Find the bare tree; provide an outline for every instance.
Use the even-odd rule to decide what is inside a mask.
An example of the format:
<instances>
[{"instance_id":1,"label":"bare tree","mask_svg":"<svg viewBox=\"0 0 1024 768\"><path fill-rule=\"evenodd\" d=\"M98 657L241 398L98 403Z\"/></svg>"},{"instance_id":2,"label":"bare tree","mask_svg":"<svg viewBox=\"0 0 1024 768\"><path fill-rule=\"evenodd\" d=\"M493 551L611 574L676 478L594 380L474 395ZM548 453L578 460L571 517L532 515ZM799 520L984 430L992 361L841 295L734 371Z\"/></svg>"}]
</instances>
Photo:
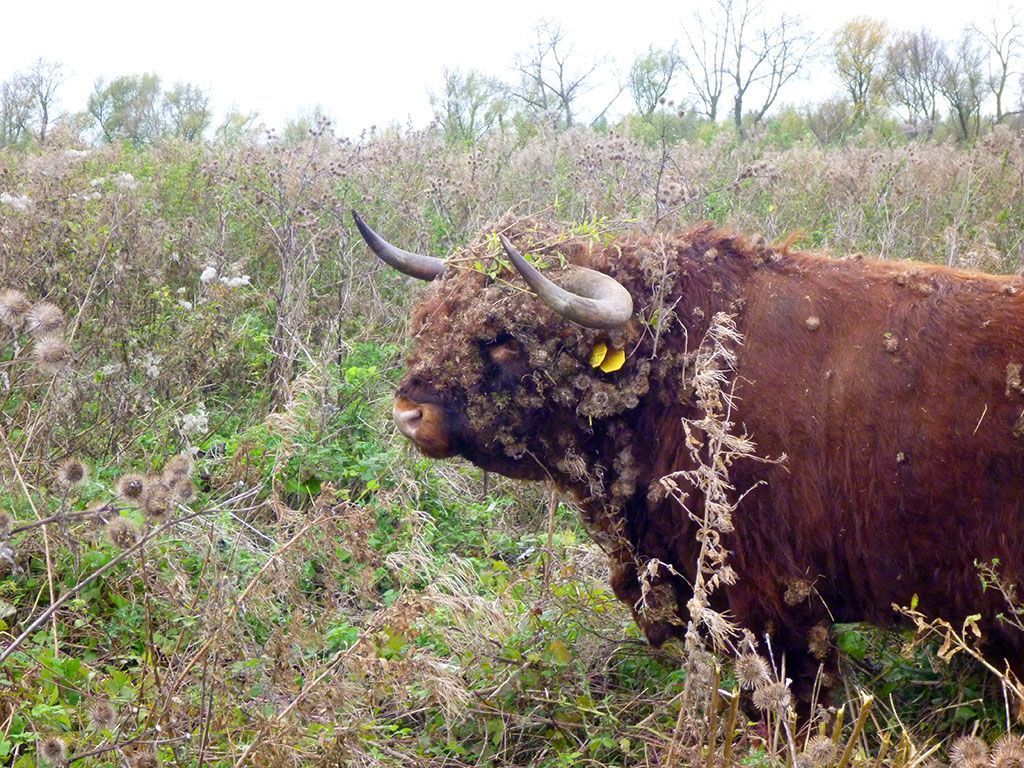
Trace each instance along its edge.
<instances>
[{"instance_id":1,"label":"bare tree","mask_svg":"<svg viewBox=\"0 0 1024 768\"><path fill-rule=\"evenodd\" d=\"M727 4L733 22L728 26L727 73L733 87L733 121L738 135L743 136L744 103L754 86L764 95L753 112L753 124L758 124L775 101L782 87L798 73L810 47L810 39L800 31L800 21L794 17L783 15L771 27L764 24L762 5L748 0L720 0Z\"/></svg>"},{"instance_id":2,"label":"bare tree","mask_svg":"<svg viewBox=\"0 0 1024 768\"><path fill-rule=\"evenodd\" d=\"M0 84L0 147L15 145L27 139L31 134L32 98L21 75L17 75L12 78Z\"/></svg>"},{"instance_id":3,"label":"bare tree","mask_svg":"<svg viewBox=\"0 0 1024 768\"><path fill-rule=\"evenodd\" d=\"M726 58L731 31L733 0L718 0L710 6L709 14L705 15L699 9L695 11L691 22L685 25L683 30L685 42L680 63L692 94L700 105L700 112L712 122L717 120L726 77Z\"/></svg>"},{"instance_id":4,"label":"bare tree","mask_svg":"<svg viewBox=\"0 0 1024 768\"><path fill-rule=\"evenodd\" d=\"M734 123L738 132L742 135L743 102L751 85L756 85L761 96L753 110L753 125L759 124L776 100L783 86L799 74L812 45L812 38L802 31L800 20L791 16L781 15L773 26L766 28L759 28L748 44L736 38L732 46L736 54L733 78L736 88L734 99ZM745 47L749 57L745 66L741 65L740 52Z\"/></svg>"},{"instance_id":5,"label":"bare tree","mask_svg":"<svg viewBox=\"0 0 1024 768\"><path fill-rule=\"evenodd\" d=\"M794 17L783 15L770 25L764 17L762 5L754 0L716 0L708 17L695 14L693 25L686 27L687 53L683 61L683 68L694 94L703 107L703 113L712 121L718 117L720 103L726 83L730 83L733 100L732 116L737 131L742 137L744 110L756 92L759 97L752 112L754 125L758 124L774 104L783 86L798 74L810 49L813 40L802 32L800 21Z\"/></svg>"},{"instance_id":6,"label":"bare tree","mask_svg":"<svg viewBox=\"0 0 1024 768\"><path fill-rule=\"evenodd\" d=\"M544 19L534 29L536 38L531 48L516 57L514 69L520 76L520 85L511 89L510 94L524 103L529 110L535 113L558 116L565 127L574 126L576 102L580 95L590 88L592 79L602 62L594 61L580 68L576 67L572 47L559 24Z\"/></svg>"},{"instance_id":7,"label":"bare tree","mask_svg":"<svg viewBox=\"0 0 1024 768\"><path fill-rule=\"evenodd\" d=\"M56 93L64 80L62 63L47 61L40 58L36 60L22 76L25 88L30 96L34 115L34 126L36 139L41 145L46 143L48 129L51 121L51 113L56 103Z\"/></svg>"},{"instance_id":8,"label":"bare tree","mask_svg":"<svg viewBox=\"0 0 1024 768\"><path fill-rule=\"evenodd\" d=\"M925 28L917 32L906 32L901 34L888 46L886 54L889 92L892 102L906 110L908 122L918 132L924 131L927 136L931 137L938 117L938 104L941 80L948 61L945 44Z\"/></svg>"},{"instance_id":9,"label":"bare tree","mask_svg":"<svg viewBox=\"0 0 1024 768\"><path fill-rule=\"evenodd\" d=\"M888 36L888 28L884 21L862 16L850 20L841 26L833 37L833 61L834 67L853 103L855 121L862 121L868 117L874 104L884 94L886 41Z\"/></svg>"},{"instance_id":10,"label":"bare tree","mask_svg":"<svg viewBox=\"0 0 1024 768\"><path fill-rule=\"evenodd\" d=\"M1006 115L1003 106L1006 86L1012 74L1012 68L1019 58L1024 46L1024 28L1015 13L1011 14L1004 28L998 19L993 17L987 27L983 29L975 23L971 28L989 50L988 75L985 85L995 98L995 122L1001 122Z\"/></svg>"},{"instance_id":11,"label":"bare tree","mask_svg":"<svg viewBox=\"0 0 1024 768\"><path fill-rule=\"evenodd\" d=\"M679 68L680 60L676 50L659 50L651 47L646 54L637 58L629 72L629 87L638 112L642 118L649 118L666 95Z\"/></svg>"},{"instance_id":12,"label":"bare tree","mask_svg":"<svg viewBox=\"0 0 1024 768\"><path fill-rule=\"evenodd\" d=\"M985 87L984 55L972 30L965 29L952 56L945 58L942 76L940 80L940 90L949 105L961 139L967 142L976 137L980 128L980 109Z\"/></svg>"}]
</instances>

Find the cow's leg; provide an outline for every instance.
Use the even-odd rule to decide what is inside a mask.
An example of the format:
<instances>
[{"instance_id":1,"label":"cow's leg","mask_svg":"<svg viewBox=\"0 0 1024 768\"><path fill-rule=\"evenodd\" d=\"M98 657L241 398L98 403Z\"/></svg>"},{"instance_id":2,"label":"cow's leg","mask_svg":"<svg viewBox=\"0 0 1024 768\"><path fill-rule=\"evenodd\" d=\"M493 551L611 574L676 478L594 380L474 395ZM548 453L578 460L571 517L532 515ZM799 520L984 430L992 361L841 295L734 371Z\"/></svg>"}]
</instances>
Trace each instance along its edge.
<instances>
[{"instance_id":1,"label":"cow's leg","mask_svg":"<svg viewBox=\"0 0 1024 768\"><path fill-rule=\"evenodd\" d=\"M792 621L776 624L769 636L772 656L778 668L778 672L790 681L790 689L800 725L806 725L814 715L817 708L830 706L832 690L839 680L838 653L832 639L831 625L826 621Z\"/></svg>"}]
</instances>

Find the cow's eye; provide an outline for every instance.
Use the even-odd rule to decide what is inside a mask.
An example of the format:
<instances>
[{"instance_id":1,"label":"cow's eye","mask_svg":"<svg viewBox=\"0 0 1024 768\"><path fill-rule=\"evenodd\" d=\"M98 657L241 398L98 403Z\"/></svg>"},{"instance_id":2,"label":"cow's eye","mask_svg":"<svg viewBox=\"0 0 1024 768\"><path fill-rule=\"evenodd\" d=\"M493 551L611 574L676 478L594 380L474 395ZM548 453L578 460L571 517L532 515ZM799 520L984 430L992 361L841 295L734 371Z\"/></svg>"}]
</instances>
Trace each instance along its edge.
<instances>
[{"instance_id":1,"label":"cow's eye","mask_svg":"<svg viewBox=\"0 0 1024 768\"><path fill-rule=\"evenodd\" d=\"M491 344L486 348L486 353L491 362L500 366L509 366L523 359L524 353L522 346L516 340L509 340L503 342Z\"/></svg>"}]
</instances>

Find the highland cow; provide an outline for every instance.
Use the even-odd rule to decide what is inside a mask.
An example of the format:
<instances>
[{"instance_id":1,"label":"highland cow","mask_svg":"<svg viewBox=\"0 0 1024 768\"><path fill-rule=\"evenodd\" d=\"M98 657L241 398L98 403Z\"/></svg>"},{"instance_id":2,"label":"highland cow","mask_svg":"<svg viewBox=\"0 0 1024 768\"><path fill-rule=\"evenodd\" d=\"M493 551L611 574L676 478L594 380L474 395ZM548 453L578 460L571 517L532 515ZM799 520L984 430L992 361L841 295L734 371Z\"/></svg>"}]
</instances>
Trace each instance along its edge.
<instances>
[{"instance_id":1,"label":"highland cow","mask_svg":"<svg viewBox=\"0 0 1024 768\"><path fill-rule=\"evenodd\" d=\"M737 577L720 591L722 602L739 623L783 651L796 697L806 700L819 669L835 674L835 651L827 640L832 622L895 623L894 605L916 604L921 612L956 623L980 613L985 652L1020 671L1024 638L997 615L1007 610L1004 595L982 586L977 564L997 561L1000 575L1008 584L1020 584L1024 559L1024 281L922 264L839 259L767 246L705 225L674 235L605 239L570 237L549 226L520 221L484 238L447 261L399 250L384 241L356 216L361 235L380 259L434 284L412 316L414 343L393 409L398 429L434 459L461 456L476 465L515 478L549 481L574 495L595 538L610 555L613 592L633 609L638 625L655 646L684 632L697 555L694 523L659 481L693 465L684 427L700 417L691 385L693 354L717 312L731 313L743 338L731 376L735 421L756 445L759 458L738 459L728 470L738 503L724 544ZM642 572L654 557L673 567L656 571L653 594L669 595L667 610L641 610ZM602 348L618 354L614 364L594 367L592 354Z\"/></svg>"}]
</instances>

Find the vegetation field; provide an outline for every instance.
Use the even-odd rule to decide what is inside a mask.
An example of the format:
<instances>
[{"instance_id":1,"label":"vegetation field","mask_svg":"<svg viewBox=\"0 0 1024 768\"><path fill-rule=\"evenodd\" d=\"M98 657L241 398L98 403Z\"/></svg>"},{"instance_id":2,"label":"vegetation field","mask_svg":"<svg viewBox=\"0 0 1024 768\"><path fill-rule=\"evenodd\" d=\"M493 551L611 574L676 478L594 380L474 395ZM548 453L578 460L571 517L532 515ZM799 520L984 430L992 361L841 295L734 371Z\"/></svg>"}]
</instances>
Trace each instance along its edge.
<instances>
[{"instance_id":1,"label":"vegetation field","mask_svg":"<svg viewBox=\"0 0 1024 768\"><path fill-rule=\"evenodd\" d=\"M407 319L423 285L385 269L368 253L350 222L352 207L397 245L438 255L454 251L507 214L544 217L580 231L669 230L705 221L839 255L912 259L997 272L1020 271L1024 238L1024 136L1000 124L968 146L865 132L839 146L821 144L806 121L791 115L765 122L741 143L730 129L702 128L660 112L640 127L553 130L540 123L465 143L447 141L441 131L378 133L359 142L337 140L323 123L303 135L205 144L173 141L83 148L74 143L0 150L0 764L107 766L829 766L1022 765L1024 745L1005 735L1016 714L1002 680L971 659L969 627L954 639L840 626L846 684L834 703L799 733L785 705L734 706L745 671L711 654L694 663L679 645L650 649L607 584L607 558L588 539L570 504L538 485L515 484L458 462L434 463L409 450L390 422L392 391L402 371Z\"/></svg>"}]
</instances>

